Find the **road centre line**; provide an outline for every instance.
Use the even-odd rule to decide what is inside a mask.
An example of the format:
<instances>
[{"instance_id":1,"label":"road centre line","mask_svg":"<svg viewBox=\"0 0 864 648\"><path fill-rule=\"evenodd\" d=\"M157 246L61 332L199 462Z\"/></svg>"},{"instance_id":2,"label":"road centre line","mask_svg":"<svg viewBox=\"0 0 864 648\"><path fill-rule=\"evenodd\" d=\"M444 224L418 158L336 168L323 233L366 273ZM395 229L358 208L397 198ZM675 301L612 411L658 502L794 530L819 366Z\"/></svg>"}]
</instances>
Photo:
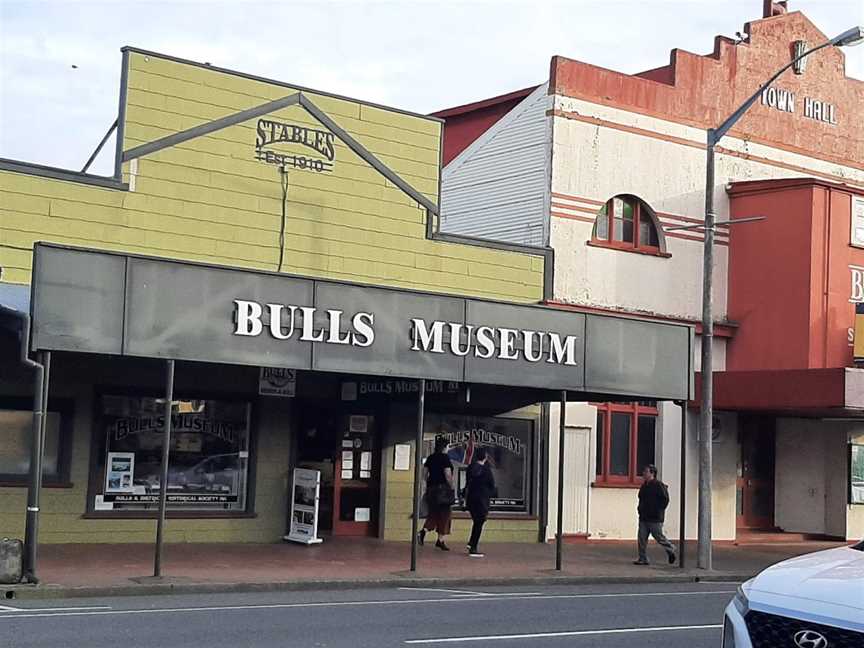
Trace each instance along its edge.
<instances>
[{"instance_id":1,"label":"road centre line","mask_svg":"<svg viewBox=\"0 0 864 648\"><path fill-rule=\"evenodd\" d=\"M461 590L434 588L410 587L400 587L399 590L408 591L423 591L451 593L455 596L464 597L485 596L496 597L531 596L542 595L542 592L484 592Z\"/></svg>"},{"instance_id":2,"label":"road centre line","mask_svg":"<svg viewBox=\"0 0 864 648\"><path fill-rule=\"evenodd\" d=\"M19 608L8 606L0 605L0 611L17 611L20 609Z\"/></svg>"},{"instance_id":3,"label":"road centre line","mask_svg":"<svg viewBox=\"0 0 864 648\"><path fill-rule=\"evenodd\" d=\"M483 596L486 594L481 592L462 590L434 588L413 587L400 587L399 590L408 591L421 591L440 592L464 595Z\"/></svg>"},{"instance_id":4,"label":"road centre line","mask_svg":"<svg viewBox=\"0 0 864 648\"><path fill-rule=\"evenodd\" d=\"M107 616L145 614L207 612L305 608L393 606L400 605L420 605L434 603L454 603L463 604L467 602L492 602L500 599L488 596L480 596L475 598L462 597L458 598L386 600L269 604L263 604L174 608L129 609L116 609L54 612L42 611L32 613L24 611L0 615L0 619L27 618L94 616ZM717 591L703 592L688 591L686 592L658 592L611 594L583 594L561 595L521 596L509 597L505 600L523 600L527 601L540 600L565 599L651 597L656 596L704 596L721 594L726 595L734 594L734 591Z\"/></svg>"},{"instance_id":5,"label":"road centre line","mask_svg":"<svg viewBox=\"0 0 864 648\"><path fill-rule=\"evenodd\" d=\"M13 607L5 606L0 606L0 617L9 616L8 614L1 614L4 612L22 612L26 613L33 612L60 611L68 611L99 610L108 610L112 609L111 606L91 606L69 607L28 608Z\"/></svg>"},{"instance_id":6,"label":"road centre line","mask_svg":"<svg viewBox=\"0 0 864 648\"><path fill-rule=\"evenodd\" d=\"M666 626L634 628L599 630L569 631L518 634L508 635L495 635L460 637L431 639L423 639L407 640L403 643L416 645L425 644L460 643L482 641L486 641L547 638L620 634L679 631L686 630L720 629L723 624L714 624L710 625Z\"/></svg>"}]
</instances>

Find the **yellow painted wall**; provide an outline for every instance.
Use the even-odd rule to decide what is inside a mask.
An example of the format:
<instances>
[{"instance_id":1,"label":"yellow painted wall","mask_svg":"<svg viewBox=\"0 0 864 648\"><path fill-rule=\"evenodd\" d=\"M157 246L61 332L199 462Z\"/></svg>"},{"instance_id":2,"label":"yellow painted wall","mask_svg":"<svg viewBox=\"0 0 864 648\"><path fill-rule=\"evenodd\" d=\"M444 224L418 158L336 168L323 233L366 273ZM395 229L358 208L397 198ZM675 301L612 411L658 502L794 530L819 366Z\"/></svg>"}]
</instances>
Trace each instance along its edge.
<instances>
[{"instance_id":1,"label":"yellow painted wall","mask_svg":"<svg viewBox=\"0 0 864 648\"><path fill-rule=\"evenodd\" d=\"M131 183L128 191L0 170L0 264L3 282L29 283L33 242L43 241L258 269L277 270L282 193L278 169L254 159L255 119L141 158L136 164L124 164L124 181ZM337 142L334 172L329 175L290 169L283 271L294 274L513 301L536 302L543 297L543 257L426 239L426 211L345 146ZM293 93L295 89L130 51L124 148L127 149ZM437 204L441 122L311 93L309 99L411 185ZM90 440L92 388L85 386L77 394L71 489L50 489L44 494L42 542L145 541L152 539L153 520L84 520ZM284 530L287 438L261 434L255 519L169 521L166 538L170 541L274 541ZM0 489L0 535L22 536L24 488ZM405 493L410 507L410 487L389 473L386 537L406 539L404 528L411 520L398 514ZM536 539L537 521L489 522L488 539ZM321 128L319 124L301 108L294 105L267 118ZM468 521L457 522L457 533L467 537ZM309 155L309 149L287 147L285 152Z\"/></svg>"},{"instance_id":2,"label":"yellow painted wall","mask_svg":"<svg viewBox=\"0 0 864 648\"><path fill-rule=\"evenodd\" d=\"M124 179L130 183L130 192L0 170L0 266L4 267L2 281L29 282L32 244L39 240L275 271L278 265L282 194L278 167L254 160L256 118L124 164ZM283 271L303 275L533 303L542 298L543 257L426 239L425 210L337 139L334 171L326 174L289 169ZM124 149L129 148L295 93L295 89L130 51ZM319 107L402 178L437 204L441 122L327 96L306 94ZM300 106L290 106L266 118L320 128L320 124ZM310 150L295 144L283 152L310 155Z\"/></svg>"}]
</instances>

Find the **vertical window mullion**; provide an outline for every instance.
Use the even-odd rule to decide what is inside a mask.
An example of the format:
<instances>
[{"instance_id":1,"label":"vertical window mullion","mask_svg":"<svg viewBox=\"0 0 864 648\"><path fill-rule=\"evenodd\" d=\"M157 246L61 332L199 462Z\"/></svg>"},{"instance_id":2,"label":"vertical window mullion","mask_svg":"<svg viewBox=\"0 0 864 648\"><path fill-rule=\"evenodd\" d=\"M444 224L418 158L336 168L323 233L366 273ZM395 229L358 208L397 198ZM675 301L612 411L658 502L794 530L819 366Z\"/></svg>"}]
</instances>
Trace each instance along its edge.
<instances>
[{"instance_id":1,"label":"vertical window mullion","mask_svg":"<svg viewBox=\"0 0 864 648\"><path fill-rule=\"evenodd\" d=\"M608 481L611 465L611 424L611 408L607 407L605 409L603 438L604 446L604 480Z\"/></svg>"},{"instance_id":2,"label":"vertical window mullion","mask_svg":"<svg viewBox=\"0 0 864 648\"><path fill-rule=\"evenodd\" d=\"M608 226L607 231L607 241L611 242L614 241L614 234L613 230L614 226L614 199L610 199L607 203L607 222Z\"/></svg>"},{"instance_id":3,"label":"vertical window mullion","mask_svg":"<svg viewBox=\"0 0 864 648\"><path fill-rule=\"evenodd\" d=\"M640 228L641 210L640 203L638 200L634 202L633 206L634 228L634 247L638 249L641 245L640 238Z\"/></svg>"}]
</instances>

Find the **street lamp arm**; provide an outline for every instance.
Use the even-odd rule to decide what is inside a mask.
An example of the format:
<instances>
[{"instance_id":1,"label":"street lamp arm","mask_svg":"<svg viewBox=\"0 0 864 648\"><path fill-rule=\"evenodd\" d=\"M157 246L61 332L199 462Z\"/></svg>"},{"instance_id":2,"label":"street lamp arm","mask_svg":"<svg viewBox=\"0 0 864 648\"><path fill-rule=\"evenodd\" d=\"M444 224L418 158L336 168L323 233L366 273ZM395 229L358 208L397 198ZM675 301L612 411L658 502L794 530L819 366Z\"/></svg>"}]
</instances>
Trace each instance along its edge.
<instances>
[{"instance_id":1,"label":"street lamp arm","mask_svg":"<svg viewBox=\"0 0 864 648\"><path fill-rule=\"evenodd\" d=\"M835 45L839 37L827 41L803 53L778 70L772 77L765 82L730 116L717 128L709 131L708 140L709 147L715 145L747 111L757 100L765 90L787 70L800 60L817 51L829 46Z\"/></svg>"}]
</instances>

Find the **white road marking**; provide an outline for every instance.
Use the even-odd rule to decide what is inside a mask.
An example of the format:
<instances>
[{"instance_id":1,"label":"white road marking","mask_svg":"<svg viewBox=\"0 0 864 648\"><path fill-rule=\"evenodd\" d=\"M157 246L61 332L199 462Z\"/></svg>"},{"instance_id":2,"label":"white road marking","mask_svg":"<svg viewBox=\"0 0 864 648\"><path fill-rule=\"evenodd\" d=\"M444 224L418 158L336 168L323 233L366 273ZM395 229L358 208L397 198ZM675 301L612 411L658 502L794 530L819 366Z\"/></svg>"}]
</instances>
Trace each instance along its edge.
<instances>
[{"instance_id":1,"label":"white road marking","mask_svg":"<svg viewBox=\"0 0 864 648\"><path fill-rule=\"evenodd\" d=\"M518 592L516 593L477 593L476 596L497 597L529 597L542 596L542 592ZM473 594L456 594L453 596L458 598L462 597L469 597Z\"/></svg>"},{"instance_id":2,"label":"white road marking","mask_svg":"<svg viewBox=\"0 0 864 648\"><path fill-rule=\"evenodd\" d=\"M482 641L486 641L547 638L620 634L679 631L687 630L719 629L723 626L717 623L711 625L667 626L598 630L552 632L505 635L495 635L426 639L406 640L404 644L427 644L460 643Z\"/></svg>"},{"instance_id":3,"label":"white road marking","mask_svg":"<svg viewBox=\"0 0 864 648\"><path fill-rule=\"evenodd\" d=\"M50 616L62 617L178 613L280 609L305 608L350 607L399 605L420 605L432 603L451 604L455 603L462 604L466 602L495 602L497 597L479 596L475 598L462 597L458 598L387 600L268 604L174 608L132 609L117 609L59 612L42 612L30 613L26 609L18 613L3 614L0 619L45 617ZM618 597L623 598L645 596L705 596L721 594L725 595L734 594L734 591L717 591L703 592L688 591L666 593L658 592L611 594L591 594L520 596L510 597L506 600L524 600L528 601L558 599L574 599Z\"/></svg>"},{"instance_id":4,"label":"white road marking","mask_svg":"<svg viewBox=\"0 0 864 648\"><path fill-rule=\"evenodd\" d=\"M57 607L35 608L25 608L4 606L0 606L0 613L5 612L37 612L60 611L102 610L108 610L113 609L109 606L91 606L69 607ZM7 615L0 615L1 616L9 616Z\"/></svg>"},{"instance_id":5,"label":"white road marking","mask_svg":"<svg viewBox=\"0 0 864 648\"><path fill-rule=\"evenodd\" d=\"M472 596L482 596L486 594L481 592L461 590L434 588L410 587L400 587L399 590L410 591L421 591L440 592Z\"/></svg>"},{"instance_id":6,"label":"white road marking","mask_svg":"<svg viewBox=\"0 0 864 648\"><path fill-rule=\"evenodd\" d=\"M409 587L400 587L399 590L410 591L424 591L450 593L458 597L468 597L481 596L500 597L531 596L541 595L541 592L509 592L503 593L460 590L435 588Z\"/></svg>"}]
</instances>

